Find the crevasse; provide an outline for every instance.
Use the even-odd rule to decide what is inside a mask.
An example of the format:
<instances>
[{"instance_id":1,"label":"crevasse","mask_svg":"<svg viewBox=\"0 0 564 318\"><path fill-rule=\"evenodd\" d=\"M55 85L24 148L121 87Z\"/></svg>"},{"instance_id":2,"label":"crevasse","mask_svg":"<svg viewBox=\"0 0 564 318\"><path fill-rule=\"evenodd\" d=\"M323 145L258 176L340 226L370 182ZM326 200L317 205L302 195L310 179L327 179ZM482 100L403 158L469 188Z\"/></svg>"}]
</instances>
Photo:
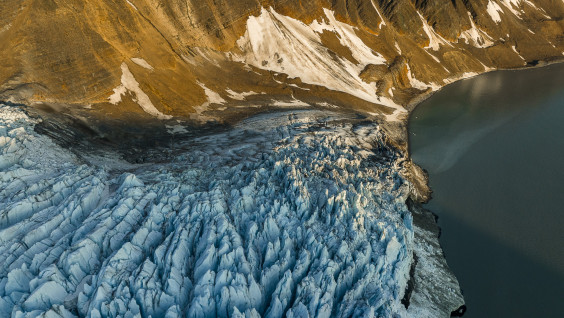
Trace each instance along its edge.
<instances>
[{"instance_id":1,"label":"crevasse","mask_svg":"<svg viewBox=\"0 0 564 318\"><path fill-rule=\"evenodd\" d=\"M191 140L189 146L171 162L129 167L127 173L89 163L34 131L35 120L17 107L0 106L0 264L0 316L35 317L43 314L47 317L228 317L293 317L406 316L406 309L401 302L408 281L414 243L412 217L405 203L409 193L409 185L398 172L401 159L397 153L384 146L378 125L354 125L317 111L262 115L228 131Z\"/></svg>"}]
</instances>

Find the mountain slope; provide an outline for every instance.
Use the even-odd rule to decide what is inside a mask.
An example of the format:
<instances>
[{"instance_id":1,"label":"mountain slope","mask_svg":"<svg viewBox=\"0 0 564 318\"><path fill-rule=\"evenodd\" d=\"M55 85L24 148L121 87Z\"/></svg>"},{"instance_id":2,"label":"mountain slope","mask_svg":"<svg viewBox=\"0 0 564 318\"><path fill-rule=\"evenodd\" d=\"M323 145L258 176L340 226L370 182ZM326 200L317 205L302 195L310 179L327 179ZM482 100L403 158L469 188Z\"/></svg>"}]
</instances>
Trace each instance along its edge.
<instances>
[{"instance_id":1,"label":"mountain slope","mask_svg":"<svg viewBox=\"0 0 564 318\"><path fill-rule=\"evenodd\" d=\"M8 0L0 3L0 99L20 102L62 105L66 109L94 116L140 118L150 117L229 121L250 113L270 108L291 107L304 104L320 107L332 105L376 115L392 121L403 118L404 110L416 97L463 77L497 68L519 67L562 58L564 47L564 2L552 0L456 0L450 1L392 0L242 1L182 1L166 2L151 0L98 1L89 0Z\"/></svg>"}]
</instances>

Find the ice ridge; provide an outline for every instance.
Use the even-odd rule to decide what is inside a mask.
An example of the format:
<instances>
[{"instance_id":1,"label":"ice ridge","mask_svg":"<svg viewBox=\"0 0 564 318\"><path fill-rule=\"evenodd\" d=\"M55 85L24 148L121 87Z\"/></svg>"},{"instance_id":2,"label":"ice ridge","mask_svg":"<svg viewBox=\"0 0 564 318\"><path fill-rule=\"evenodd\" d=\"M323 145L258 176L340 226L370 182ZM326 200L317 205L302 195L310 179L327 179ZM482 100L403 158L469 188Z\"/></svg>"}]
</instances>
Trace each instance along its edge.
<instances>
[{"instance_id":1,"label":"ice ridge","mask_svg":"<svg viewBox=\"0 0 564 318\"><path fill-rule=\"evenodd\" d=\"M388 317L403 317L408 313L402 303L412 261L414 233L412 216L406 205L410 185L399 173L403 158L385 146L378 125L357 125L329 118L326 114L311 111L290 115L275 115L248 121L230 132L198 139L172 163L139 167L117 175L103 166L90 165L33 130L36 121L19 108L0 105L0 296L0 317Z\"/></svg>"}]
</instances>

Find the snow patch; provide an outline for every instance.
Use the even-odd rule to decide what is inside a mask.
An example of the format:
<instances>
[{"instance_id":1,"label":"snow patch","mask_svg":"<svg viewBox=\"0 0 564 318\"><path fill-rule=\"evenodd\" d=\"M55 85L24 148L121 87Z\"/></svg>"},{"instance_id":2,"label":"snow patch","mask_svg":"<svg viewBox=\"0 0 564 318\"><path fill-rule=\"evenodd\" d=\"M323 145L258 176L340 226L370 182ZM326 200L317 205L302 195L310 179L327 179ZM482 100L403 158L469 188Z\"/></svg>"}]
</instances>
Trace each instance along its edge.
<instances>
[{"instance_id":1,"label":"snow patch","mask_svg":"<svg viewBox=\"0 0 564 318\"><path fill-rule=\"evenodd\" d=\"M480 74L476 72L465 72L461 74L462 75L446 78L448 79L443 80L443 83L448 84L455 82L459 80L468 79L476 76ZM489 71L493 70L492 68L488 68L488 67L482 64L483 65L486 72Z\"/></svg>"},{"instance_id":2,"label":"snow patch","mask_svg":"<svg viewBox=\"0 0 564 318\"><path fill-rule=\"evenodd\" d=\"M402 53L402 51L398 43L396 41L394 45L395 47L397 52L400 56Z\"/></svg>"},{"instance_id":3,"label":"snow patch","mask_svg":"<svg viewBox=\"0 0 564 318\"><path fill-rule=\"evenodd\" d=\"M127 91L127 90L123 84L113 89L114 94L113 94L108 98L110 103L114 105L117 105L122 100L121 98Z\"/></svg>"},{"instance_id":4,"label":"snow patch","mask_svg":"<svg viewBox=\"0 0 564 318\"><path fill-rule=\"evenodd\" d=\"M322 102L317 104L322 107L335 108L339 108L339 106L325 102Z\"/></svg>"},{"instance_id":5,"label":"snow patch","mask_svg":"<svg viewBox=\"0 0 564 318\"><path fill-rule=\"evenodd\" d=\"M428 49L430 48L435 51L439 50L441 45L445 45L452 46L448 41L434 31L434 29L429 25L427 21L421 14L422 13L417 12L421 21L423 25L423 29L425 33L429 39L429 45L424 48Z\"/></svg>"},{"instance_id":6,"label":"snow patch","mask_svg":"<svg viewBox=\"0 0 564 318\"><path fill-rule=\"evenodd\" d=\"M435 91L441 88L440 87L434 84L428 84L421 81L416 78L415 77L412 73L409 64L407 64L407 68L408 70L407 75L409 79L410 83L411 86L420 90L425 90L429 88L430 86L433 91Z\"/></svg>"},{"instance_id":7,"label":"snow patch","mask_svg":"<svg viewBox=\"0 0 564 318\"><path fill-rule=\"evenodd\" d=\"M375 52L364 44L364 42L356 35L355 31L357 28L345 23L338 21L335 16L334 12L325 8L324 13L328 20L328 24L322 24L319 28L336 33L339 39L340 44L350 49L354 58L362 64L385 64L386 62L382 55ZM316 19L312 25L312 29L314 24L319 24Z\"/></svg>"},{"instance_id":8,"label":"snow patch","mask_svg":"<svg viewBox=\"0 0 564 318\"><path fill-rule=\"evenodd\" d=\"M503 11L499 5L491 0L490 0L487 5L487 12L490 16L494 22L498 23L501 22L501 17L499 13L503 13Z\"/></svg>"},{"instance_id":9,"label":"snow patch","mask_svg":"<svg viewBox=\"0 0 564 318\"><path fill-rule=\"evenodd\" d=\"M4 26L1 28L0 29L0 33L6 32L7 31L11 28L12 24L10 23L8 23L8 24Z\"/></svg>"},{"instance_id":10,"label":"snow patch","mask_svg":"<svg viewBox=\"0 0 564 318\"><path fill-rule=\"evenodd\" d=\"M526 0L524 2L528 5L535 9L535 10L539 11L540 14L547 19L551 19L551 17L547 15L547 12L542 8L537 7L535 4L530 1ZM563 4L564 2L564 0L563 0Z\"/></svg>"},{"instance_id":11,"label":"snow patch","mask_svg":"<svg viewBox=\"0 0 564 318\"><path fill-rule=\"evenodd\" d=\"M117 87L113 90L115 92L109 98L109 103L116 105L121 101L121 96L127 92L131 92L135 96L133 99L145 112L160 119L169 119L173 116L162 114L152 103L150 99L141 89L138 83L129 69L126 63L122 63L121 68L122 72L121 81L121 85Z\"/></svg>"},{"instance_id":12,"label":"snow patch","mask_svg":"<svg viewBox=\"0 0 564 318\"><path fill-rule=\"evenodd\" d=\"M259 94L253 91L247 92L236 92L228 88L226 91L228 93L228 97L235 100L239 100L241 101L246 99L246 97L254 95L255 95Z\"/></svg>"},{"instance_id":13,"label":"snow patch","mask_svg":"<svg viewBox=\"0 0 564 318\"><path fill-rule=\"evenodd\" d=\"M374 0L370 0L373 7L377 13L379 17L381 22L379 24L378 28L381 29L382 29L383 26L386 26L386 24L385 20L381 14L377 6L374 2Z\"/></svg>"},{"instance_id":14,"label":"snow patch","mask_svg":"<svg viewBox=\"0 0 564 318\"><path fill-rule=\"evenodd\" d=\"M131 58L131 61L140 66L149 70L154 70L154 68L147 62L144 59L140 58Z\"/></svg>"},{"instance_id":15,"label":"snow patch","mask_svg":"<svg viewBox=\"0 0 564 318\"><path fill-rule=\"evenodd\" d=\"M206 102L199 106L194 107L194 110L195 108L197 114L200 115L207 110L211 104L217 104L221 105L226 103L226 102L219 94L205 86L206 85L198 81L198 84L204 91L207 98Z\"/></svg>"},{"instance_id":16,"label":"snow patch","mask_svg":"<svg viewBox=\"0 0 564 318\"><path fill-rule=\"evenodd\" d=\"M199 82L198 81L198 85L203 88L210 104L223 104L227 102L217 93L206 87L203 83Z\"/></svg>"},{"instance_id":17,"label":"snow patch","mask_svg":"<svg viewBox=\"0 0 564 318\"><path fill-rule=\"evenodd\" d=\"M506 8L510 10L511 13L515 15L519 18L523 12L522 10L517 10L520 8L522 1L523 0L501 0L501 2Z\"/></svg>"},{"instance_id":18,"label":"snow patch","mask_svg":"<svg viewBox=\"0 0 564 318\"><path fill-rule=\"evenodd\" d=\"M443 67L443 69L445 69L448 73L448 71L444 66L443 64L442 66L442 62L434 55L427 51L425 51L427 54Z\"/></svg>"},{"instance_id":19,"label":"snow patch","mask_svg":"<svg viewBox=\"0 0 564 318\"><path fill-rule=\"evenodd\" d=\"M462 32L459 37L459 39L464 39L466 44L470 44L478 48L484 48L491 47L494 43L493 38L489 36L486 32L478 28L475 24L472 17L471 13L467 12L471 24L471 28Z\"/></svg>"},{"instance_id":20,"label":"snow patch","mask_svg":"<svg viewBox=\"0 0 564 318\"><path fill-rule=\"evenodd\" d=\"M522 56L521 55L517 50L515 45L514 45L511 47L514 52L524 61L526 62L526 59Z\"/></svg>"},{"instance_id":21,"label":"snow patch","mask_svg":"<svg viewBox=\"0 0 564 318\"><path fill-rule=\"evenodd\" d=\"M128 0L125 1L135 10L138 11L137 7L131 2Z\"/></svg>"},{"instance_id":22,"label":"snow patch","mask_svg":"<svg viewBox=\"0 0 564 318\"><path fill-rule=\"evenodd\" d=\"M396 108L392 114L388 115L385 116L386 120L390 122L395 122L400 121L404 119L408 116L408 114L407 110L401 111L403 110L397 110Z\"/></svg>"},{"instance_id":23,"label":"snow patch","mask_svg":"<svg viewBox=\"0 0 564 318\"><path fill-rule=\"evenodd\" d=\"M247 31L237 42L242 54L233 54L233 59L262 69L287 74L291 78L299 78L305 83L326 87L330 89L347 93L370 102L383 105L397 109L404 109L387 97L376 96L376 87L363 81L358 75L367 64L385 64L385 59L365 45L355 32L355 28L347 24L337 21L332 11L325 9L325 14L327 21L314 21L311 25L307 25L300 21L280 14L271 8L267 10L263 8L259 17L250 16L247 21ZM338 35L341 45L350 49L354 57L360 64L355 64L344 58L335 58L322 43L319 34L324 31L334 32Z\"/></svg>"},{"instance_id":24,"label":"snow patch","mask_svg":"<svg viewBox=\"0 0 564 318\"><path fill-rule=\"evenodd\" d=\"M311 106L307 103L301 101L294 98L292 101L273 101L271 105L279 107L307 107Z\"/></svg>"}]
</instances>

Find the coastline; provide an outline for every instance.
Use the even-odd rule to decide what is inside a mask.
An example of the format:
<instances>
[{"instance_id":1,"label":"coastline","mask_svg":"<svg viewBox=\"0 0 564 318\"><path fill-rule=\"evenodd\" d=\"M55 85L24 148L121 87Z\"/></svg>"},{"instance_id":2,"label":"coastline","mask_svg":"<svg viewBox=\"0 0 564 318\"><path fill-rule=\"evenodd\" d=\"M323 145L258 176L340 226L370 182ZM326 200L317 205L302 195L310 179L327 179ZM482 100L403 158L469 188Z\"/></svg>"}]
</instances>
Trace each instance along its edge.
<instances>
[{"instance_id":1,"label":"coastline","mask_svg":"<svg viewBox=\"0 0 564 318\"><path fill-rule=\"evenodd\" d=\"M400 140L393 143L404 151L407 159L412 166L412 176L408 176L408 179L413 179L414 183L418 185L417 195L414 197L416 202L423 204L428 203L432 198L432 190L429 186L429 177L427 172L424 168L420 167L412 161L411 157L409 125L414 110L427 100L447 87L458 82L495 72L518 71L548 67L557 64L564 63L564 57L560 57L547 61L542 61L535 65L512 68L508 68L494 69L483 72L470 77L457 80L440 87L438 90L424 93L413 98L406 107L408 110L408 116L401 122L400 127L395 127L391 128L390 138L392 135L399 136ZM385 130L387 128L385 123L378 123L383 125ZM406 147L398 146L402 144Z\"/></svg>"},{"instance_id":2,"label":"coastline","mask_svg":"<svg viewBox=\"0 0 564 318\"><path fill-rule=\"evenodd\" d=\"M428 99L445 88L452 84L469 79L494 72L507 71L518 71L539 68L547 67L556 64L564 63L564 57L558 57L551 60L546 60L540 61L535 65L528 65L520 67L510 68L499 68L487 70L483 72L470 77L464 78L459 79L440 87L437 91L429 91L428 93L424 93L415 97L406 105L406 109L408 109L408 115L404 123L407 128L405 129L409 130L409 123L414 110L421 104ZM406 141L408 145L407 149L408 151L408 155L410 154L409 149L409 137Z\"/></svg>"},{"instance_id":3,"label":"coastline","mask_svg":"<svg viewBox=\"0 0 564 318\"><path fill-rule=\"evenodd\" d=\"M410 143L410 129L409 124L414 110L425 101L436 94L440 92L446 87L464 80L484 75L492 72L519 71L545 67L564 62L564 58L552 61L547 61L538 65L515 68L489 70L471 77L458 80L441 87L440 89L415 97L407 107L409 111L405 124L406 147L405 151L410 165L409 174L407 177L417 188L412 199L414 200L409 204L411 213L414 215L414 224L433 233L432 239L428 238L429 242L435 241L444 260L444 272L449 276L456 279L456 276L448 265L448 259L444 253L444 249L440 242L441 228L438 223L439 216L434 212L424 208L423 205L429 202L432 198L433 189L429 186L430 178L427 171L412 161ZM463 303L460 307L452 312L450 316L463 316L466 310L466 305ZM417 280L417 275L413 272L410 280ZM433 221L429 222L431 216L433 217ZM416 284L415 286L425 286ZM424 294L425 290L420 292ZM458 287L461 290L460 284Z\"/></svg>"},{"instance_id":4,"label":"coastline","mask_svg":"<svg viewBox=\"0 0 564 318\"><path fill-rule=\"evenodd\" d=\"M551 66L562 63L564 60L562 59L557 60L538 65L519 68L501 69L497 70L493 70L486 73L491 73L499 71L524 71L537 69ZM426 184L429 188L430 194L435 190L430 187L430 178L433 178L422 168L420 169L425 172L423 175ZM423 208L423 204L427 203L433 199L430 195L426 200L422 200L417 202L418 208ZM410 112L410 118L408 122L407 128L409 133L409 138L412 138L410 125L412 117L415 112ZM412 161L412 152L411 143L408 139L409 147L409 157ZM431 211L438 219L438 216L435 212L437 211ZM436 226L440 231L440 227L437 222ZM444 109L449 104L445 104L443 108L438 109ZM506 107L510 108L511 104L508 104ZM444 248L441 244L441 251ZM417 134L419 137L421 130ZM504 115L496 114L499 116L503 116ZM419 103L416 107L420 107ZM486 75L483 73L479 75ZM537 77L542 75L536 75ZM448 257L446 260L449 261ZM539 74L538 72L534 74Z\"/></svg>"}]
</instances>

